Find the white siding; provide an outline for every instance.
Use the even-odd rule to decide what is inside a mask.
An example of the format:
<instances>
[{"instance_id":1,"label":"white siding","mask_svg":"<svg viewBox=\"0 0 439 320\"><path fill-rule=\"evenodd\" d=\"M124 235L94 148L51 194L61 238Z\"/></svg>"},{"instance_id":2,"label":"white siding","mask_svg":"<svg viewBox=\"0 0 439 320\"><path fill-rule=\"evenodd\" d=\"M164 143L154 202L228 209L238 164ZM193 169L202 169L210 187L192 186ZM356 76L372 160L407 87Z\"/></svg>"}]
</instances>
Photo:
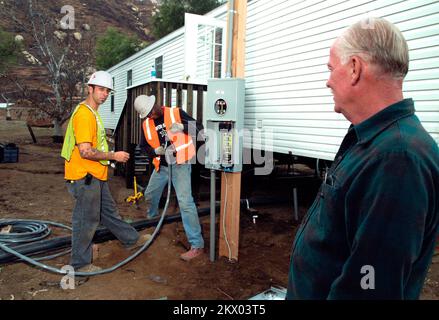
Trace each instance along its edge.
<instances>
[{"instance_id":1,"label":"white siding","mask_svg":"<svg viewBox=\"0 0 439 320\"><path fill-rule=\"evenodd\" d=\"M115 78L115 111L110 113L110 96L105 103L100 106L99 111L104 123L105 128L115 129L118 121L123 109L127 96L127 71L132 69L132 85L136 85L144 83L150 79L150 70L155 61L156 57L163 56L163 73L162 78L168 80L183 80L185 68L184 63L184 27L168 35L114 66L108 70ZM208 13L210 16L221 19L226 19L226 7L224 5ZM175 91L172 100L173 105L176 102ZM194 93L194 99L196 99L196 93Z\"/></svg>"},{"instance_id":2,"label":"white siding","mask_svg":"<svg viewBox=\"0 0 439 320\"><path fill-rule=\"evenodd\" d=\"M404 34L409 44L411 64L404 86L405 97L412 97L415 101L418 118L439 144L439 1L358 0L354 1L333 0L329 1L313 0L302 1L282 0L252 0L248 4L246 43L246 93L245 124L246 128L252 130L262 121L263 130L273 130L273 151L316 158L333 159L349 124L341 115L334 113L332 96L325 84L329 75L326 65L329 53L329 48L335 39L347 27L367 15L384 17L398 26ZM250 140L246 139L246 146L250 147Z\"/></svg>"},{"instance_id":3,"label":"white siding","mask_svg":"<svg viewBox=\"0 0 439 320\"><path fill-rule=\"evenodd\" d=\"M100 107L99 111L106 128L115 129L119 118L123 109L127 96L127 71L132 69L132 85L140 84L150 79L150 74L151 66L154 65L156 57L163 56L163 78L174 80L181 80L184 73L184 45L183 29L178 30L153 44L108 70L115 78L115 109L114 113L110 113L110 98Z\"/></svg>"},{"instance_id":4,"label":"white siding","mask_svg":"<svg viewBox=\"0 0 439 320\"><path fill-rule=\"evenodd\" d=\"M439 1L427 0L348 0L251 0L248 4L246 39L246 84L245 127L251 131L258 127L273 132L273 138L269 140L269 145L262 144L263 148L283 153L291 152L296 155L332 160L349 125L343 116L334 112L332 96L325 84L329 75L326 66L329 54L329 47L345 28L367 15L384 17L398 26L408 41L410 52L410 69L404 84L404 96L414 98L418 118L439 144ZM163 55L163 79L182 80L184 73L184 28L183 27L108 70L115 76L116 86L115 113L110 113L110 98L100 109L106 128L115 128L126 99L126 79L128 70L133 69L133 86L149 80L150 68L157 56ZM227 5L223 5L207 15L225 20ZM246 135L245 141L246 147L262 148L257 142L252 142Z\"/></svg>"}]
</instances>

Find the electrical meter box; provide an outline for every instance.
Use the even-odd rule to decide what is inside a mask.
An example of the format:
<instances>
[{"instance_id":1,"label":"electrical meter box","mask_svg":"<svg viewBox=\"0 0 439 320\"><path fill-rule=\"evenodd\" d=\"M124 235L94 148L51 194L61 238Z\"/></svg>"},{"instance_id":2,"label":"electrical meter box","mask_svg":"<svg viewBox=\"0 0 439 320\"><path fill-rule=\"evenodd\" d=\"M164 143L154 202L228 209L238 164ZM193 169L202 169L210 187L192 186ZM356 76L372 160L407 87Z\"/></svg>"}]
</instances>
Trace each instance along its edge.
<instances>
[{"instance_id":1,"label":"electrical meter box","mask_svg":"<svg viewBox=\"0 0 439 320\"><path fill-rule=\"evenodd\" d=\"M230 172L237 172L242 171L242 158L244 117L245 91L245 83L244 79L234 78L227 78L223 79L208 79L207 102L203 108L203 113L205 125L206 139L205 147L206 152L205 163L206 168Z\"/></svg>"}]
</instances>

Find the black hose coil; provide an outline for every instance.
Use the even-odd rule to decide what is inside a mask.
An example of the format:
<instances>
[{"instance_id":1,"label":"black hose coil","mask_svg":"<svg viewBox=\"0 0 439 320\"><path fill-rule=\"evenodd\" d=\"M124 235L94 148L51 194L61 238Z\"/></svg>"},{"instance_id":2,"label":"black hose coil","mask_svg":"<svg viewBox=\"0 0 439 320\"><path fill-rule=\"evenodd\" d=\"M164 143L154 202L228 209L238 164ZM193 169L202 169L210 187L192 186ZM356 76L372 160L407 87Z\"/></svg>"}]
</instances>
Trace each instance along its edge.
<instances>
[{"instance_id":1,"label":"black hose coil","mask_svg":"<svg viewBox=\"0 0 439 320\"><path fill-rule=\"evenodd\" d=\"M0 230L8 226L12 226L12 229L7 233L0 233L0 242L4 243L17 244L30 242L40 240L50 235L51 231L47 224L43 223L39 221L29 220L24 221L20 220L0 220Z\"/></svg>"},{"instance_id":2,"label":"black hose coil","mask_svg":"<svg viewBox=\"0 0 439 320\"><path fill-rule=\"evenodd\" d=\"M52 225L58 227L72 231L70 227L63 224L49 221L20 219L0 219L0 249L6 251L5 246L13 245L11 246L14 247L18 245L43 239L50 235L51 231L48 225ZM52 255L34 258L33 260L38 261L52 259L69 253L71 250L70 248L66 250ZM1 232L1 230L7 226L11 226L11 229L7 232Z\"/></svg>"}]
</instances>

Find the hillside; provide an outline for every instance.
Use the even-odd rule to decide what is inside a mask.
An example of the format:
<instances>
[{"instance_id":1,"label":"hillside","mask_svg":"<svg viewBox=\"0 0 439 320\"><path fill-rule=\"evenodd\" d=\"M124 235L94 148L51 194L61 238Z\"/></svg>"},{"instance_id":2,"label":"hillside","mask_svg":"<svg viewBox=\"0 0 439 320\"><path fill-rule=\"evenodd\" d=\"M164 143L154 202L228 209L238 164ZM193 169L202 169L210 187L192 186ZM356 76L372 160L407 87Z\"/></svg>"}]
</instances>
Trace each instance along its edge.
<instances>
[{"instance_id":1,"label":"hillside","mask_svg":"<svg viewBox=\"0 0 439 320\"><path fill-rule=\"evenodd\" d=\"M89 24L92 31L102 35L109 26L115 27L127 34L135 34L145 41L151 41L152 39L149 35L149 30L150 20L154 6L155 1L147 0L121 1L110 0L71 0L67 3L75 9L75 29L80 29L83 24ZM66 3L65 1L53 0L40 1L35 3L43 6L60 19L65 15L61 13L61 9ZM14 33L19 33L13 27L12 18L8 19L0 19L0 25L4 30ZM19 10L20 1L4 1L9 5ZM23 35L25 38L30 35Z\"/></svg>"},{"instance_id":2,"label":"hillside","mask_svg":"<svg viewBox=\"0 0 439 320\"><path fill-rule=\"evenodd\" d=\"M156 1L152 0L137 0L127 1L105 0L70 0L68 4L74 8L75 27L74 32L92 32L95 37L103 34L108 27L113 27L128 35L137 35L142 41L151 42L155 40L150 36L150 24L152 13L154 10ZM44 84L45 72L44 68L36 66L23 65L10 69L10 73L20 79L30 88L37 88ZM2 15L2 19L0 19L0 28L15 35L20 35L24 38L24 42L27 47L31 43L32 39L30 34L23 34L22 30L17 29L10 15ZM36 5L42 6L50 12L54 19L61 20L66 14L61 12L61 8L67 3L65 1L52 0L38 1L33 0ZM22 1L3 1L0 4L0 10L7 12L6 10L12 10L17 13L17 19L23 19L22 12ZM14 90L14 85L5 79L0 79L1 93L9 92ZM89 30L85 31L84 25Z\"/></svg>"}]
</instances>

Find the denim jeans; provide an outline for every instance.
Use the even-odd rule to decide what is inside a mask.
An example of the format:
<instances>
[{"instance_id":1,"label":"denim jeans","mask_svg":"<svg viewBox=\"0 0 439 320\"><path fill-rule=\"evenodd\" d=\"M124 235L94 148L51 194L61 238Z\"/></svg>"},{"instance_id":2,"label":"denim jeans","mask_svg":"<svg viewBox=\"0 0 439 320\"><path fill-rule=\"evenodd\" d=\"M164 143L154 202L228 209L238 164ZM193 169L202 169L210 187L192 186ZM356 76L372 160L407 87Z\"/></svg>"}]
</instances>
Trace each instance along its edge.
<instances>
[{"instance_id":1,"label":"denim jeans","mask_svg":"<svg viewBox=\"0 0 439 320\"><path fill-rule=\"evenodd\" d=\"M185 164L173 164L171 168L172 184L176 193L180 210L184 229L189 242L193 248L204 248L204 241L201 234L201 229L197 209L192 196L191 183L191 163ZM160 170L158 172L154 170L151 176L147 187L144 193L145 200L151 204L148 210L148 216L153 217L158 215L159 202L164 189L168 182L168 178L169 168L165 166L160 166Z\"/></svg>"},{"instance_id":2,"label":"denim jeans","mask_svg":"<svg viewBox=\"0 0 439 320\"><path fill-rule=\"evenodd\" d=\"M119 214L115 203L110 192L107 182L92 178L90 185L85 185L85 179L77 180L73 182L67 182L67 188L69 192L75 200L75 204L72 217L72 242L71 263L72 267L76 269L91 263L92 259L92 240L96 230L101 222L123 245L128 246L136 243L139 236L138 232L129 224L122 220Z\"/></svg>"}]
</instances>

